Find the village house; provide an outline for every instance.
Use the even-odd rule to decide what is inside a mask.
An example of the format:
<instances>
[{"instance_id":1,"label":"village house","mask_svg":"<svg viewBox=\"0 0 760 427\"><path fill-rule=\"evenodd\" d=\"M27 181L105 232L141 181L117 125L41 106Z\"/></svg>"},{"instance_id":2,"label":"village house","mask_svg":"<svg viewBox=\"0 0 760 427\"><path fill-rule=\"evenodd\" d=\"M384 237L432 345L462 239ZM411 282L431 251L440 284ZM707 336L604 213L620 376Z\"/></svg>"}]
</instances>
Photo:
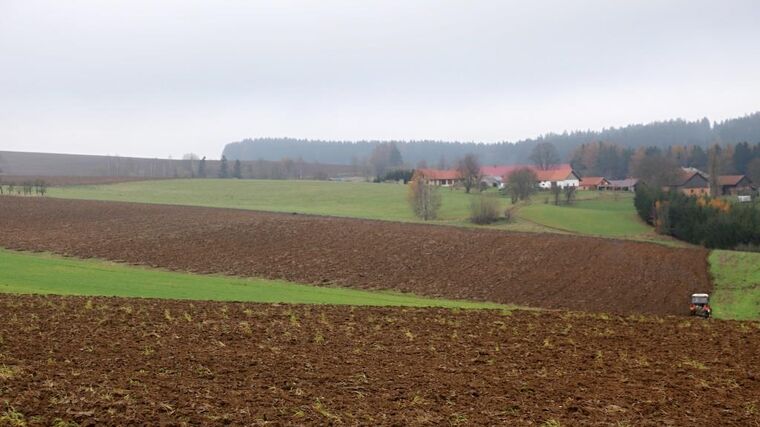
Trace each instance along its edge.
<instances>
[{"instance_id":1,"label":"village house","mask_svg":"<svg viewBox=\"0 0 760 427\"><path fill-rule=\"evenodd\" d=\"M740 193L751 192L752 190L752 186L750 180L744 175L726 175L722 176L719 176L718 183L720 187L721 191L720 190L721 195L739 195Z\"/></svg>"},{"instance_id":2,"label":"village house","mask_svg":"<svg viewBox=\"0 0 760 427\"><path fill-rule=\"evenodd\" d=\"M571 187L578 187L580 184L580 175L574 171L569 164L564 164L545 170L536 169L535 171L539 181L539 187L543 189L550 189L555 186L560 188Z\"/></svg>"},{"instance_id":3,"label":"village house","mask_svg":"<svg viewBox=\"0 0 760 427\"><path fill-rule=\"evenodd\" d=\"M710 176L707 174L694 168L682 168L682 174L679 182L668 187L669 189L683 192L683 194L701 196L710 194ZM752 185L749 179L744 175L722 175L718 177L719 195L738 195L738 194L752 191Z\"/></svg>"},{"instance_id":4,"label":"village house","mask_svg":"<svg viewBox=\"0 0 760 427\"><path fill-rule=\"evenodd\" d=\"M687 195L697 195L695 196L709 195L710 193L709 176L706 174L694 168L682 168L681 174L678 181L666 187L665 189L679 191Z\"/></svg>"},{"instance_id":5,"label":"village house","mask_svg":"<svg viewBox=\"0 0 760 427\"><path fill-rule=\"evenodd\" d=\"M481 168L481 173L484 179L490 178L488 182L499 181L502 188L508 180L509 175L516 170L526 168L532 170L536 175L538 179L537 184L541 189L549 189L555 186L560 188L569 187L578 187L580 183L580 178L579 174L575 172L569 164L561 164L549 169L543 170L531 165L491 166L485 166Z\"/></svg>"},{"instance_id":6,"label":"village house","mask_svg":"<svg viewBox=\"0 0 760 427\"><path fill-rule=\"evenodd\" d=\"M610 183L606 178L602 177L584 177L580 179L579 189L584 190L598 190L602 187L608 186Z\"/></svg>"},{"instance_id":7,"label":"village house","mask_svg":"<svg viewBox=\"0 0 760 427\"><path fill-rule=\"evenodd\" d=\"M634 178L628 178L621 180L608 180L608 183L605 185L600 185L598 190L609 191L624 191L635 192L639 180Z\"/></svg>"},{"instance_id":8,"label":"village house","mask_svg":"<svg viewBox=\"0 0 760 427\"><path fill-rule=\"evenodd\" d=\"M504 188L506 181L505 176L516 168L512 166L502 166L494 165L492 166L482 166L480 170L482 178L480 181L486 185L500 188Z\"/></svg>"},{"instance_id":9,"label":"village house","mask_svg":"<svg viewBox=\"0 0 760 427\"><path fill-rule=\"evenodd\" d=\"M433 185L448 187L453 186L462 181L460 173L456 170L425 169L417 169L415 172L415 179L420 177L430 184Z\"/></svg>"},{"instance_id":10,"label":"village house","mask_svg":"<svg viewBox=\"0 0 760 427\"><path fill-rule=\"evenodd\" d=\"M525 168L531 169L536 175L538 179L536 184L543 189L549 189L555 186L560 188L571 187L578 187L580 183L580 177L572 168L569 164L562 164L544 171L533 166L520 165L506 166L485 166L481 168L481 180L480 185L484 187L490 187L503 188L508 178L509 174L518 169ZM415 170L415 177L421 177L426 180L429 184L447 187L453 186L463 181L458 170L445 170L424 168Z\"/></svg>"}]
</instances>

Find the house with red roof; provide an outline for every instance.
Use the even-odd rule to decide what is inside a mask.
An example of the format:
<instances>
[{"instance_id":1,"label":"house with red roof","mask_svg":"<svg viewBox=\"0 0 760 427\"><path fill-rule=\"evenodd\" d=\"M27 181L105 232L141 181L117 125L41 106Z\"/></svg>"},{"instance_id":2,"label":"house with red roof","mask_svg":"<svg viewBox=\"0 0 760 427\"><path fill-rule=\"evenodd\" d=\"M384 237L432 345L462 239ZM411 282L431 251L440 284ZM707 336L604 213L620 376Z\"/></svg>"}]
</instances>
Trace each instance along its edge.
<instances>
[{"instance_id":1,"label":"house with red roof","mask_svg":"<svg viewBox=\"0 0 760 427\"><path fill-rule=\"evenodd\" d=\"M543 170L531 165L490 166L485 166L481 168L481 173L484 178L489 177L498 177L502 183L506 183L510 174L516 170L526 168L532 170L537 176L538 180L537 185L543 189L549 189L555 186L562 188L570 186L574 187L578 187L580 183L580 178L579 174L575 172L569 164L560 164L551 168Z\"/></svg>"},{"instance_id":2,"label":"house with red roof","mask_svg":"<svg viewBox=\"0 0 760 427\"><path fill-rule=\"evenodd\" d=\"M698 196L709 195L710 193L709 175L695 168L682 168L679 178L673 183L668 186L670 190L680 191L685 194Z\"/></svg>"},{"instance_id":3,"label":"house with red roof","mask_svg":"<svg viewBox=\"0 0 760 427\"><path fill-rule=\"evenodd\" d=\"M448 187L456 184L462 181L461 174L456 170L426 169L416 169L414 175L414 179L423 179L429 184Z\"/></svg>"},{"instance_id":4,"label":"house with red roof","mask_svg":"<svg viewBox=\"0 0 760 427\"><path fill-rule=\"evenodd\" d=\"M638 184L639 180L635 178L627 178L622 180L608 180L608 184L604 185L600 185L598 188L599 190L618 191L627 191L634 192Z\"/></svg>"},{"instance_id":5,"label":"house with red roof","mask_svg":"<svg viewBox=\"0 0 760 427\"><path fill-rule=\"evenodd\" d=\"M702 196L711 194L710 188L711 184L709 175L695 168L683 168L679 180L675 183L669 186L670 189L680 191L688 195ZM718 177L719 195L737 195L741 193L753 191L752 182L744 175L722 175Z\"/></svg>"},{"instance_id":6,"label":"house with red roof","mask_svg":"<svg viewBox=\"0 0 760 427\"><path fill-rule=\"evenodd\" d=\"M752 191L752 184L748 178L744 175L723 175L719 177L718 182L722 195L737 195L741 193Z\"/></svg>"},{"instance_id":7,"label":"house with red roof","mask_svg":"<svg viewBox=\"0 0 760 427\"><path fill-rule=\"evenodd\" d=\"M580 179L579 189L586 190L597 190L601 188L604 188L610 185L610 182L606 178L602 177L584 177Z\"/></svg>"},{"instance_id":8,"label":"house with red roof","mask_svg":"<svg viewBox=\"0 0 760 427\"><path fill-rule=\"evenodd\" d=\"M578 187L580 184L580 175L574 171L570 164L561 164L545 170L535 169L539 182L539 187L545 189L549 189L555 186L560 188L571 187Z\"/></svg>"}]
</instances>

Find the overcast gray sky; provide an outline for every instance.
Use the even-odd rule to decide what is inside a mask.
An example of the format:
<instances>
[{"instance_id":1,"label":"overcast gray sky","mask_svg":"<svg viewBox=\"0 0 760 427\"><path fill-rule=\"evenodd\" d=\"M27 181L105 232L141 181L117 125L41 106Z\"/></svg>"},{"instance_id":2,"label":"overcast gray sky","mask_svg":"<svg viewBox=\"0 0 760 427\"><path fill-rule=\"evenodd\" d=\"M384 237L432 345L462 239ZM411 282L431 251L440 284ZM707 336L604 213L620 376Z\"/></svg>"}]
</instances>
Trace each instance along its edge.
<instances>
[{"instance_id":1,"label":"overcast gray sky","mask_svg":"<svg viewBox=\"0 0 760 427\"><path fill-rule=\"evenodd\" d=\"M249 137L284 136L318 139L433 139L489 142L518 139L567 130L592 129L672 118L720 120L760 110L760 1L410 1L178 1L136 0L116 1L0 0L0 150L15 150L166 157L191 152L218 158L225 143Z\"/></svg>"}]
</instances>

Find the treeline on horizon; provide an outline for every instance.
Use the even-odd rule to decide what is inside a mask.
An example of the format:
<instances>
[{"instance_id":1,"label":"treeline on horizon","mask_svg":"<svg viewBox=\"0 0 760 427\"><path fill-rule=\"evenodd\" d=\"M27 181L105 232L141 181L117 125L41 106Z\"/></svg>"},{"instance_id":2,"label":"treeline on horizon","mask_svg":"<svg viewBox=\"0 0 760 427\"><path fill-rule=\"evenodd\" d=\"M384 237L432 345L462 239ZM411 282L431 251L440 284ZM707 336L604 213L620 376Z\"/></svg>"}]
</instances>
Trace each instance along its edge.
<instances>
[{"instance_id":1,"label":"treeline on horizon","mask_svg":"<svg viewBox=\"0 0 760 427\"><path fill-rule=\"evenodd\" d=\"M396 145L406 165L413 167L423 162L431 166L450 167L459 159L470 153L475 154L483 165L530 163L530 157L536 145L549 142L555 146L562 161L570 161L581 145L602 141L628 149L656 147L665 150L674 146L698 146L704 149L715 144L723 145L744 142L760 142L760 112L741 117L711 124L707 118L695 121L673 120L605 129L601 131L580 131L558 134L549 134L533 139L522 140L515 143L507 142L493 143L426 141L328 141L287 138L259 138L230 143L224 147L223 154L229 160L261 160L278 161L284 159L298 159L302 161L349 165L361 165L369 159L376 147L385 142L391 142Z\"/></svg>"}]
</instances>

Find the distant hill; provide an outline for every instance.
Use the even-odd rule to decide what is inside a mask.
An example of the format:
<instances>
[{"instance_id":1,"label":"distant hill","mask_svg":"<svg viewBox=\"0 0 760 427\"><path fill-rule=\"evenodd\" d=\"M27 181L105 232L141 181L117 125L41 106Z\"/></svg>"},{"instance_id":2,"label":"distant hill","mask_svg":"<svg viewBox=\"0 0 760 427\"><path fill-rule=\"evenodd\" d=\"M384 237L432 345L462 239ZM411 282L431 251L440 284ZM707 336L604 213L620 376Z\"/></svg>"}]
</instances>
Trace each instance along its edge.
<instances>
[{"instance_id":1,"label":"distant hill","mask_svg":"<svg viewBox=\"0 0 760 427\"><path fill-rule=\"evenodd\" d=\"M663 148L673 145L697 145L705 147L713 143L760 142L760 112L712 124L707 118L695 121L676 120L630 125L625 127L604 129L600 131L579 131L568 133L543 135L537 138L519 141L515 143L505 142L492 144L433 141L394 141L401 153L406 164L414 166L422 159L431 165L437 164L442 158L449 163L469 152L475 153L485 164L514 164L527 162L533 146L541 142L551 142L556 146L563 159L567 159L575 148L584 143L599 141L616 143L626 147L635 148L645 146L655 146ZM384 141L359 141L353 142L337 141L306 140L287 138L256 138L227 144L222 152L228 159L261 160L301 159L305 161L348 165L368 158L375 146Z\"/></svg>"}]
</instances>

